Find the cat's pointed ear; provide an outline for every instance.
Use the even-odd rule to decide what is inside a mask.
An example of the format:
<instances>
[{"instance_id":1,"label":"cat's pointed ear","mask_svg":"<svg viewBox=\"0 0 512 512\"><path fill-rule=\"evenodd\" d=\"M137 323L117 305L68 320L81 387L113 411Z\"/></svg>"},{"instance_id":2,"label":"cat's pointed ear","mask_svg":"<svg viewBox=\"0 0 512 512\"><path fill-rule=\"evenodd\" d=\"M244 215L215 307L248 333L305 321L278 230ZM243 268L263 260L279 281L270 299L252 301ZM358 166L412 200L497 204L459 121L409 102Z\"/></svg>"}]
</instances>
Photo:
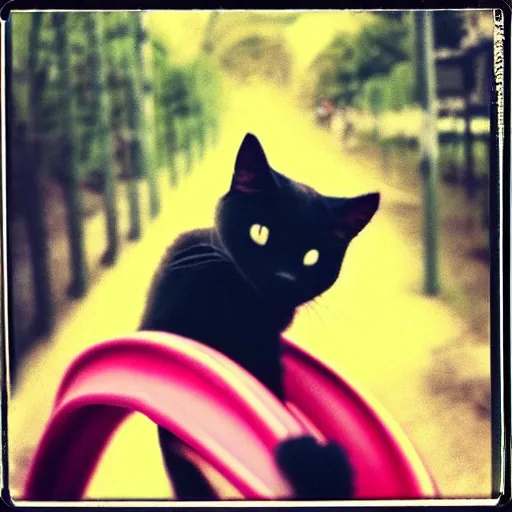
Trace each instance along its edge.
<instances>
[{"instance_id":1,"label":"cat's pointed ear","mask_svg":"<svg viewBox=\"0 0 512 512\"><path fill-rule=\"evenodd\" d=\"M272 171L269 165L264 151L257 137L249 133L244 138L238 152L235 163L235 168L231 186L231 190L247 193L256 193L264 190L273 182Z\"/></svg>"},{"instance_id":2,"label":"cat's pointed ear","mask_svg":"<svg viewBox=\"0 0 512 512\"><path fill-rule=\"evenodd\" d=\"M331 211L334 215L335 221L334 235L338 238L344 240L349 240L356 236L370 221L378 209L380 201L380 193L371 193L347 199L343 198L329 198L329 204Z\"/></svg>"}]
</instances>

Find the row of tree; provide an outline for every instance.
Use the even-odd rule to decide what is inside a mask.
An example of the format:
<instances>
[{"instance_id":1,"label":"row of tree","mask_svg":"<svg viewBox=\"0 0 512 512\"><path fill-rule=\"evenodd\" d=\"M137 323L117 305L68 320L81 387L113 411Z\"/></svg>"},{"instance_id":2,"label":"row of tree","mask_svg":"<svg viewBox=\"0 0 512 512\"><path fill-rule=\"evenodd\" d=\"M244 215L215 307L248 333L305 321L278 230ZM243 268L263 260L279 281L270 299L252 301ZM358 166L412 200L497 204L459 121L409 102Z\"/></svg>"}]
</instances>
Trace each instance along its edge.
<instances>
[{"instance_id":1,"label":"row of tree","mask_svg":"<svg viewBox=\"0 0 512 512\"><path fill-rule=\"evenodd\" d=\"M44 180L55 179L62 187L66 210L72 280L68 292L75 297L83 296L88 286L84 241L82 196L85 185L102 193L106 223L106 248L101 261L106 265L115 264L119 251L119 222L117 208L117 181L125 180L130 214L129 238L135 240L141 237L141 212L138 181L148 180L150 216L155 217L160 212L159 169L168 168L171 186L178 185L179 173L176 157L181 152L186 155L186 172L190 171L195 155L203 153L208 142L216 140L220 83L216 68L204 54L188 65L174 66L167 47L149 33L144 14L137 12L34 12L19 13L12 17L12 116L11 131L15 157L11 171L13 185L22 199L19 204L27 226L34 276L38 331L49 331L52 316L48 266L48 255L43 186Z\"/></svg>"}]
</instances>

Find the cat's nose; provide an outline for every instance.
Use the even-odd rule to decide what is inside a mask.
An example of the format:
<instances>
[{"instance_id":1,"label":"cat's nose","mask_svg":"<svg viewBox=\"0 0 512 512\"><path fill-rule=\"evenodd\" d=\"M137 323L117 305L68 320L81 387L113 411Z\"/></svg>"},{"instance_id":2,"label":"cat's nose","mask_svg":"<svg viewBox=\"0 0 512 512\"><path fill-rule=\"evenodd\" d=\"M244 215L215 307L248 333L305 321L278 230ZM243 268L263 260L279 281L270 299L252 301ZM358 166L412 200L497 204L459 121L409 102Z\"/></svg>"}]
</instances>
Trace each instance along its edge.
<instances>
[{"instance_id":1,"label":"cat's nose","mask_svg":"<svg viewBox=\"0 0 512 512\"><path fill-rule=\"evenodd\" d=\"M280 278L290 283L295 282L296 280L295 276L287 272L282 271L278 271L275 275Z\"/></svg>"}]
</instances>

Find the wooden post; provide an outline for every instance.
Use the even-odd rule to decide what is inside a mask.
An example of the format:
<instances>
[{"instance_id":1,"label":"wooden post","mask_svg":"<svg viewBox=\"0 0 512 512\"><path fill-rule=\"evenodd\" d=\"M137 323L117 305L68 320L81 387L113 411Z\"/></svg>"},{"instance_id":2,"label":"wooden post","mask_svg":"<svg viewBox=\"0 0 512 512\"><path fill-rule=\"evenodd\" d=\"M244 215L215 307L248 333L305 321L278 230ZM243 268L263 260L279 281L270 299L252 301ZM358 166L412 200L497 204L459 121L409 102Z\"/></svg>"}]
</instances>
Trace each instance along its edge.
<instances>
[{"instance_id":1,"label":"wooden post","mask_svg":"<svg viewBox=\"0 0 512 512\"><path fill-rule=\"evenodd\" d=\"M436 77L434 59L433 22L431 11L416 11L414 20L415 34L416 68L416 88L417 98L423 112L423 130L420 142L421 153L420 158L420 170L423 181L424 223L424 262L425 266L424 283L424 292L429 295L436 295L439 291L438 264L438 213L437 206L438 172L437 164L438 158L438 138L436 122L437 116L435 104L436 90Z\"/></svg>"}]
</instances>

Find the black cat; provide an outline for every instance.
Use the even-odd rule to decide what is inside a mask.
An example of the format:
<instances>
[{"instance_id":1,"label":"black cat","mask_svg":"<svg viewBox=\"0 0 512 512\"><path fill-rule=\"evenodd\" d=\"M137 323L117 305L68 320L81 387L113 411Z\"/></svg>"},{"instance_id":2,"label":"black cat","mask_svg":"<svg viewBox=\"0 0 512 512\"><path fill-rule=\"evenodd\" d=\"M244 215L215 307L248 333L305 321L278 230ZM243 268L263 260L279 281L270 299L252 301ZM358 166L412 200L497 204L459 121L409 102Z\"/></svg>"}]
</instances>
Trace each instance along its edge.
<instances>
[{"instance_id":1,"label":"black cat","mask_svg":"<svg viewBox=\"0 0 512 512\"><path fill-rule=\"evenodd\" d=\"M140 329L166 331L197 340L221 352L244 367L279 398L284 400L280 359L280 334L291 322L298 307L323 293L336 282L348 244L368 223L378 208L380 194L374 193L353 198L337 198L320 195L309 187L290 180L272 169L258 140L253 134L247 134L240 147L230 190L218 203L215 227L185 233L170 247L154 279ZM348 499L352 492L352 474L343 450L333 442L321 447L311 436L282 442L276 451L277 463L291 484L297 499ZM216 499L216 494L197 467L175 450L176 440L167 430L159 428L162 453L178 499Z\"/></svg>"}]
</instances>

